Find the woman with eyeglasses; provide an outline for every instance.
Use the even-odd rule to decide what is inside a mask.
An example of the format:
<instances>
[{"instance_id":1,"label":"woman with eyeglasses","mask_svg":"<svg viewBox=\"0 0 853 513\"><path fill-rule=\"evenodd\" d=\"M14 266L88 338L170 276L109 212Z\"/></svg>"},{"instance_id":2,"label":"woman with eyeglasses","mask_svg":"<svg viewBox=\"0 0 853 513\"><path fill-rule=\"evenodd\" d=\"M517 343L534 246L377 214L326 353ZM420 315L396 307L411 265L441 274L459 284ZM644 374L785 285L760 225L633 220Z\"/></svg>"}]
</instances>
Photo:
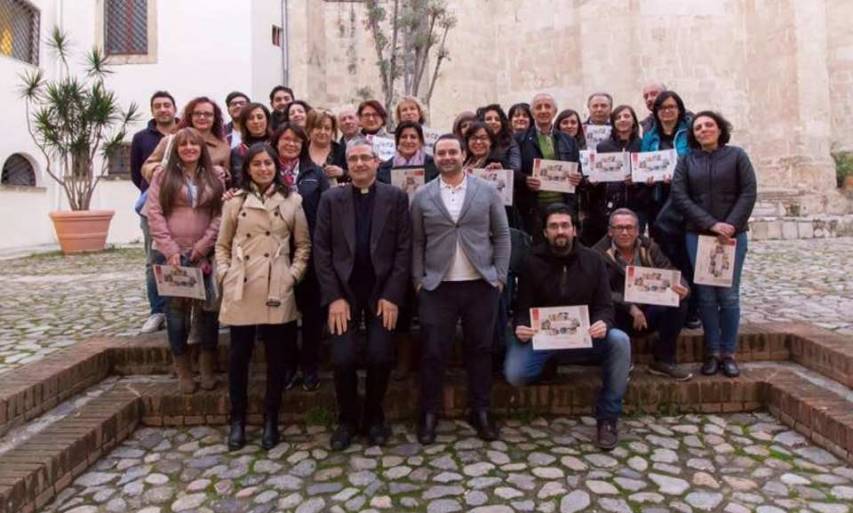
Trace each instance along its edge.
<instances>
[{"instance_id":1,"label":"woman with eyeglasses","mask_svg":"<svg viewBox=\"0 0 853 513\"><path fill-rule=\"evenodd\" d=\"M388 114L382 104L376 100L372 99L361 102L357 110L357 114L362 134L369 136L388 137L386 126Z\"/></svg>"},{"instance_id":2,"label":"woman with eyeglasses","mask_svg":"<svg viewBox=\"0 0 853 513\"><path fill-rule=\"evenodd\" d=\"M213 164L222 168L226 173L230 172L230 162L231 148L224 136L223 128L224 124L221 110L214 102L207 97L197 97L190 101L183 110L178 129L191 127L197 130L203 138ZM160 168L170 142L171 136L163 138L142 166L142 174L149 183L155 171ZM231 177L227 177L229 182Z\"/></svg>"}]
</instances>

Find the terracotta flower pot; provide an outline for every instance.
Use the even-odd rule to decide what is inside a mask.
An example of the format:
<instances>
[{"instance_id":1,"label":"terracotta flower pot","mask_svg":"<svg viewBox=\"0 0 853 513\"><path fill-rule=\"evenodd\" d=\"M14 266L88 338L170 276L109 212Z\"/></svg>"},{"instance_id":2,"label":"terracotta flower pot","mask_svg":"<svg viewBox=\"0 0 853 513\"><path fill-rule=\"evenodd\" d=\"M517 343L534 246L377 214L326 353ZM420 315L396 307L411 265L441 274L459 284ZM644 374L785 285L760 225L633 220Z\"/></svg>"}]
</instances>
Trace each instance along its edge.
<instances>
[{"instance_id":1,"label":"terracotta flower pot","mask_svg":"<svg viewBox=\"0 0 853 513\"><path fill-rule=\"evenodd\" d=\"M847 175L845 178L843 185L843 190L848 191L853 191L853 175Z\"/></svg>"},{"instance_id":2,"label":"terracotta flower pot","mask_svg":"<svg viewBox=\"0 0 853 513\"><path fill-rule=\"evenodd\" d=\"M54 224L55 231L62 250L64 254L96 251L100 251L104 249L111 220L114 214L114 210L88 210L86 211L54 211L49 214Z\"/></svg>"}]
</instances>

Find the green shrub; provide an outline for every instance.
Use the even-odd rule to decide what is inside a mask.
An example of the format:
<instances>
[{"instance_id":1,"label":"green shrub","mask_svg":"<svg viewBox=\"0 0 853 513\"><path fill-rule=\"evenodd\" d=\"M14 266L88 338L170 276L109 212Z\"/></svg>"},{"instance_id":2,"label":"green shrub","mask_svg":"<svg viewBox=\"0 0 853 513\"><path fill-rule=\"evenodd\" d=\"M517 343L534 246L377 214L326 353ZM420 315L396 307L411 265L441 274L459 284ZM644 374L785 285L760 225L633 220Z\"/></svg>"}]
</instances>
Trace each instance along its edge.
<instances>
[{"instance_id":1,"label":"green shrub","mask_svg":"<svg viewBox=\"0 0 853 513\"><path fill-rule=\"evenodd\" d=\"M853 152L836 152L832 154L835 163L836 169L837 187L843 187L845 178L849 176L853 176Z\"/></svg>"}]
</instances>

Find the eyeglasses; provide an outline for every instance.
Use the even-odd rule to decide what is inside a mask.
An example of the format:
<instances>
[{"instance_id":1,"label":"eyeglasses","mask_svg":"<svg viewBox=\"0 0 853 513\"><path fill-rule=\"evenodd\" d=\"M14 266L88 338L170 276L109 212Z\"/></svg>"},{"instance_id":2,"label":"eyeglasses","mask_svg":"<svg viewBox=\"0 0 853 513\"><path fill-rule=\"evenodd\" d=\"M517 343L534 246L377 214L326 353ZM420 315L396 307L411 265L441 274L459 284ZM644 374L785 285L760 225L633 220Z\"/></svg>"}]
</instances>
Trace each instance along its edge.
<instances>
[{"instance_id":1,"label":"eyeglasses","mask_svg":"<svg viewBox=\"0 0 853 513\"><path fill-rule=\"evenodd\" d=\"M476 142L489 142L490 140L488 136L472 136L469 140L469 141Z\"/></svg>"},{"instance_id":2,"label":"eyeglasses","mask_svg":"<svg viewBox=\"0 0 853 513\"><path fill-rule=\"evenodd\" d=\"M659 110L664 111L671 111L678 110L678 106L676 105L662 105L659 109Z\"/></svg>"},{"instance_id":3,"label":"eyeglasses","mask_svg":"<svg viewBox=\"0 0 853 513\"><path fill-rule=\"evenodd\" d=\"M214 117L214 113L212 112L193 112L191 117L200 118L212 118Z\"/></svg>"},{"instance_id":4,"label":"eyeglasses","mask_svg":"<svg viewBox=\"0 0 853 513\"><path fill-rule=\"evenodd\" d=\"M351 155L346 157L347 163L357 163L359 162L364 163L368 163L374 160L376 158L372 155Z\"/></svg>"},{"instance_id":5,"label":"eyeglasses","mask_svg":"<svg viewBox=\"0 0 853 513\"><path fill-rule=\"evenodd\" d=\"M635 230L637 226L633 225L610 225L610 228L616 231L630 232Z\"/></svg>"},{"instance_id":6,"label":"eyeglasses","mask_svg":"<svg viewBox=\"0 0 853 513\"><path fill-rule=\"evenodd\" d=\"M368 112L364 112L359 116L369 118L375 118L380 117L378 113Z\"/></svg>"}]
</instances>

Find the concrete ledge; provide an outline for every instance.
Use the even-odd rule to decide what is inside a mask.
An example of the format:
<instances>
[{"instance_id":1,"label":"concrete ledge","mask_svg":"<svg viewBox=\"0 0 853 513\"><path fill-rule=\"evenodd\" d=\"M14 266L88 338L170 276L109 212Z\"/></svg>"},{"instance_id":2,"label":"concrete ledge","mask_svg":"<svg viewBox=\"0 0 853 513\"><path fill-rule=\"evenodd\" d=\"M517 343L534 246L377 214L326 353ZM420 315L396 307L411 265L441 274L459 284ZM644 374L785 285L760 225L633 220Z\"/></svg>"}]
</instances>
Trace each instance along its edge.
<instances>
[{"instance_id":1,"label":"concrete ledge","mask_svg":"<svg viewBox=\"0 0 853 513\"><path fill-rule=\"evenodd\" d=\"M784 240L843 237L853 236L853 215L841 215L835 216L825 215L810 217L754 217L749 222L749 234L750 240L758 241L769 240Z\"/></svg>"}]
</instances>

